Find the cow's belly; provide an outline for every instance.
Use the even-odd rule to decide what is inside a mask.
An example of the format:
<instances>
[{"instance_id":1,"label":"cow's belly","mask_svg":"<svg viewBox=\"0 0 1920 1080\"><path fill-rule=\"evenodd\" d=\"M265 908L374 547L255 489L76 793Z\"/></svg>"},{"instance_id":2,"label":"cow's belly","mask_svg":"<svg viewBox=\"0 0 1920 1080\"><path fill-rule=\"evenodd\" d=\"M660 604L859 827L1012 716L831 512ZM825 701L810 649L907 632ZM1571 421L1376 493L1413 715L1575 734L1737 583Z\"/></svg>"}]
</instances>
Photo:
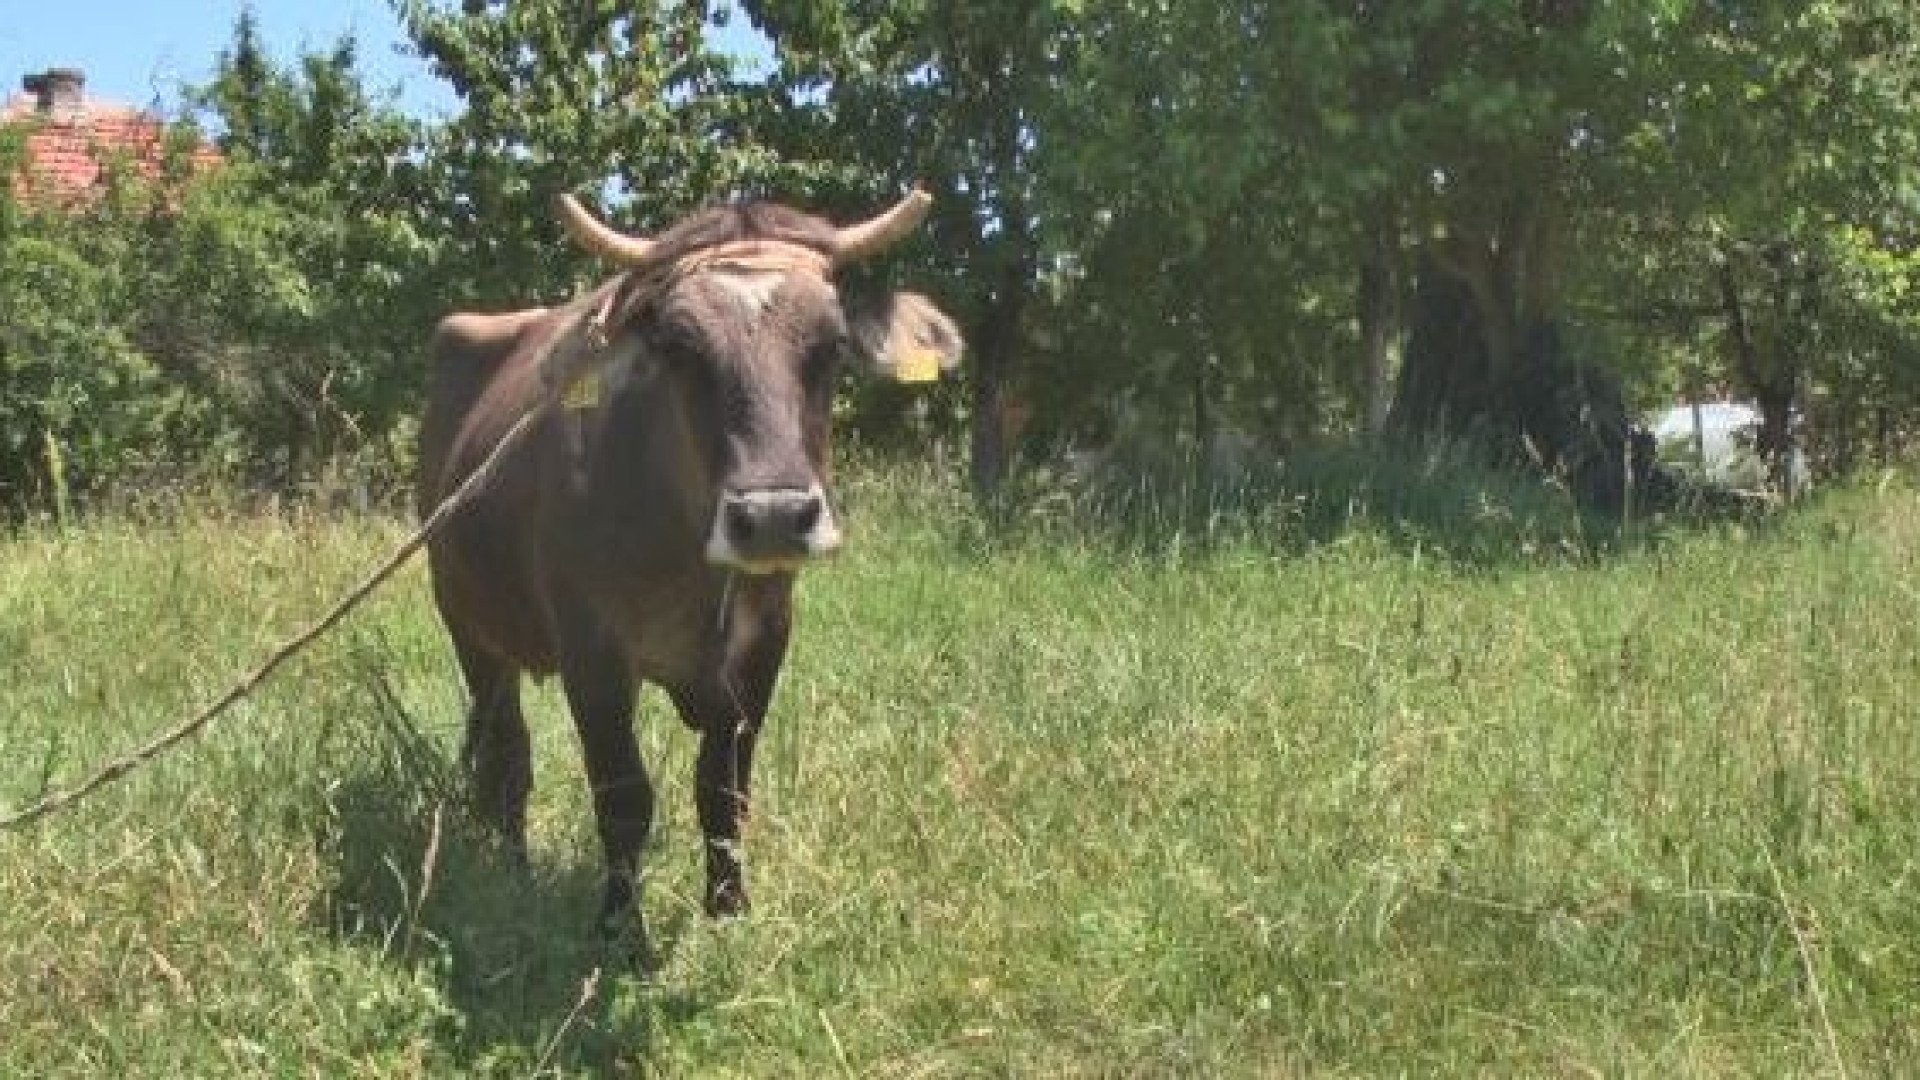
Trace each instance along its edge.
<instances>
[{"instance_id":1,"label":"cow's belly","mask_svg":"<svg viewBox=\"0 0 1920 1080\"><path fill-rule=\"evenodd\" d=\"M551 608L536 585L527 551L510 529L488 528L489 522L478 518L451 522L445 534L431 546L429 554L436 600L450 631L458 638L534 674L552 674L557 668L557 651L554 639Z\"/></svg>"}]
</instances>

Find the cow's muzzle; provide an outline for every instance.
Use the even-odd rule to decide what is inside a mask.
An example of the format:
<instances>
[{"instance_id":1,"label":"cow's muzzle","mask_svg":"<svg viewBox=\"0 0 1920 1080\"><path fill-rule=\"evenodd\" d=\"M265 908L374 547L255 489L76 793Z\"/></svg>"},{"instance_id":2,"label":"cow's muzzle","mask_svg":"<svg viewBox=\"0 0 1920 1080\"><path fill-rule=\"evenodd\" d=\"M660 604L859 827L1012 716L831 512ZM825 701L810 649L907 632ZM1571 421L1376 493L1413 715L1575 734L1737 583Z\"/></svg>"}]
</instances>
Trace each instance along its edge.
<instances>
[{"instance_id":1,"label":"cow's muzzle","mask_svg":"<svg viewBox=\"0 0 1920 1080\"><path fill-rule=\"evenodd\" d=\"M841 535L822 489L817 484L808 488L780 488L726 491L721 495L706 552L709 563L758 574L793 570L809 558L830 553L840 547Z\"/></svg>"}]
</instances>

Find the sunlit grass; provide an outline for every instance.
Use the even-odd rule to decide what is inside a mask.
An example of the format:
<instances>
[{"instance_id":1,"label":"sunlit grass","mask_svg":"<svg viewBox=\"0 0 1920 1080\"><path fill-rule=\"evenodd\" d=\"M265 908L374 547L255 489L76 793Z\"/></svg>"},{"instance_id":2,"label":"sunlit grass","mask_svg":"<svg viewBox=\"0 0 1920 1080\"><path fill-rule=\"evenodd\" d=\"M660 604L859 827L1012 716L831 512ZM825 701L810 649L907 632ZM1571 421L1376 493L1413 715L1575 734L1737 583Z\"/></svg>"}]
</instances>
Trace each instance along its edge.
<instances>
[{"instance_id":1,"label":"sunlit grass","mask_svg":"<svg viewBox=\"0 0 1920 1080\"><path fill-rule=\"evenodd\" d=\"M761 1075L1464 1073L1898 1074L1920 1055L1920 726L1920 627L1914 620L1920 498L1903 486L1839 494L1767 527L1662 528L1586 548L1568 523L1477 534L1387 527L1363 512L1296 538L1226 527L1194 544L1118 542L1071 515L1012 530L983 527L944 482L903 472L850 477L851 550L804 581L799 631L760 759L749 847L755 914L730 925L702 919L689 738L656 696L644 700L643 746L662 793L646 902L664 957L651 979L617 966L589 933L598 863L572 732L551 687L530 693L537 737L532 870L507 867L461 821L449 761L464 703L417 568L200 741L46 824L0 839L0 1074L523 1074L535 1070ZM188 713L310 617L406 531L401 521L208 510L171 522L25 529L0 542L0 806L14 806ZM575 1013L584 979L605 964L597 997Z\"/></svg>"}]
</instances>

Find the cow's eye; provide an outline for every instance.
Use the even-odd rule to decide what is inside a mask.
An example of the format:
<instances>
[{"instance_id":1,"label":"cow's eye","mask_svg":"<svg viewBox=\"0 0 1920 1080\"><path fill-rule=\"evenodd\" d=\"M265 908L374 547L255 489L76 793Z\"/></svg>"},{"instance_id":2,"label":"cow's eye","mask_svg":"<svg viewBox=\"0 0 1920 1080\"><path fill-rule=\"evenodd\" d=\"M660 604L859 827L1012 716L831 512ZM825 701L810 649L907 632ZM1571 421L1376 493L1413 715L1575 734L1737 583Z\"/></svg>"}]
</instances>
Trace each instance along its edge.
<instances>
[{"instance_id":1,"label":"cow's eye","mask_svg":"<svg viewBox=\"0 0 1920 1080\"><path fill-rule=\"evenodd\" d=\"M660 330L653 335L649 351L660 363L663 368L679 373L698 370L701 366L699 362L700 353L695 342L689 335L668 330Z\"/></svg>"},{"instance_id":2,"label":"cow's eye","mask_svg":"<svg viewBox=\"0 0 1920 1080\"><path fill-rule=\"evenodd\" d=\"M808 351L805 360L805 375L809 380L826 379L832 376L849 350L849 343L845 337L837 337L823 342Z\"/></svg>"}]
</instances>

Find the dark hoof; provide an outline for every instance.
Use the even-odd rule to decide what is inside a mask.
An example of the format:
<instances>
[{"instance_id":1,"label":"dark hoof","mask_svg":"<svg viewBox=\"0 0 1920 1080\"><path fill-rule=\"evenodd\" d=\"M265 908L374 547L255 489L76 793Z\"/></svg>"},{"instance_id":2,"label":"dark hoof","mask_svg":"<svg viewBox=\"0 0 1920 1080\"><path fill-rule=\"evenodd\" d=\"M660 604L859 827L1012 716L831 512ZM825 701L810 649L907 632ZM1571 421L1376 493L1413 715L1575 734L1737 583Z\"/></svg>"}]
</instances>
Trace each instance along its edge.
<instances>
[{"instance_id":1,"label":"dark hoof","mask_svg":"<svg viewBox=\"0 0 1920 1080\"><path fill-rule=\"evenodd\" d=\"M659 958L652 948L643 923L636 913L629 912L616 916L603 916L597 920L596 927L603 946L612 961L636 971L649 974L659 969Z\"/></svg>"},{"instance_id":2,"label":"dark hoof","mask_svg":"<svg viewBox=\"0 0 1920 1080\"><path fill-rule=\"evenodd\" d=\"M750 904L744 889L735 883L709 889L705 902L705 912L709 917L717 919L726 919L743 917L749 912Z\"/></svg>"}]
</instances>

